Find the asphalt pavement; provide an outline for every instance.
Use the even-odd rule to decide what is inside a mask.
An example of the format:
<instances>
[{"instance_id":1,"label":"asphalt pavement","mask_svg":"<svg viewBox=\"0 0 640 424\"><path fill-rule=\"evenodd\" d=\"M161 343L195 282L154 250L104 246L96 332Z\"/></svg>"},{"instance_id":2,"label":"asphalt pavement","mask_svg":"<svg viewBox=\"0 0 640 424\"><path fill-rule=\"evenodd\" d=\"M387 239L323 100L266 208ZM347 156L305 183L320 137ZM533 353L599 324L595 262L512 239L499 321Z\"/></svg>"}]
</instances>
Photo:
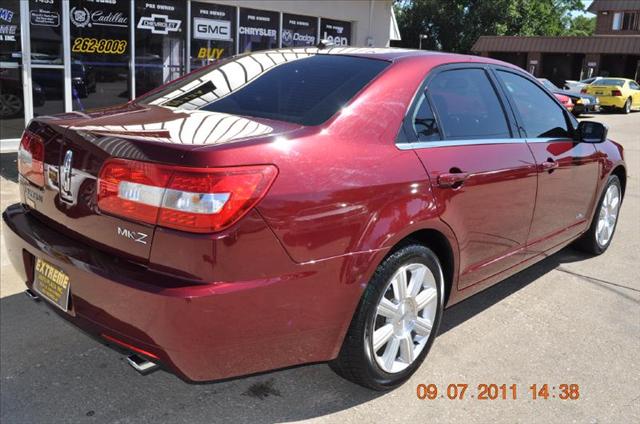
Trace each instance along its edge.
<instances>
[{"instance_id":1,"label":"asphalt pavement","mask_svg":"<svg viewBox=\"0 0 640 424\"><path fill-rule=\"evenodd\" d=\"M519 274L446 311L439 336L426 361L410 381L397 390L383 394L361 388L337 377L325 364L310 365L209 384L190 385L163 370L142 377L128 365L123 355L99 344L55 315L45 304L32 302L22 293L25 288L7 261L3 240L1 248L0 311L0 421L4 423L137 423L290 422L307 420L321 422L387 422L410 423L428 422L625 423L640 422L640 185L640 111L629 115L596 115L586 118L608 123L611 137L625 146L629 173L627 190L613 244L603 256L589 257L568 247ZM17 200L15 154L1 154L1 209ZM479 400L478 384L516 385L516 399ZM434 400L417 398L417 386L435 384L439 394ZM446 394L450 384L468 384L464 399L449 400ZM560 384L577 384L578 399L562 400ZM535 383L538 396L534 401L530 387ZM547 383L548 397L540 391Z\"/></svg>"}]
</instances>

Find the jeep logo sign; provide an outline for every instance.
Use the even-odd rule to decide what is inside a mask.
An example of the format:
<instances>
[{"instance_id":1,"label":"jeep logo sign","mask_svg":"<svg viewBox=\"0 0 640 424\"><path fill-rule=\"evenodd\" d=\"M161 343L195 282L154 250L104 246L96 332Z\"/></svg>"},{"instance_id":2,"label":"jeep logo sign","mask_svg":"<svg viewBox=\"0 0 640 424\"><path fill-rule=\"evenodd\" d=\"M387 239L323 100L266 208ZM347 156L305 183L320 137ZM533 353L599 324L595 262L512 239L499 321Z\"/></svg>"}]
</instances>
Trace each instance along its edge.
<instances>
[{"instance_id":1,"label":"jeep logo sign","mask_svg":"<svg viewBox=\"0 0 640 424\"><path fill-rule=\"evenodd\" d=\"M232 41L231 40L231 22L227 21L217 20L202 18L194 18L193 33L194 39Z\"/></svg>"},{"instance_id":2,"label":"jeep logo sign","mask_svg":"<svg viewBox=\"0 0 640 424\"><path fill-rule=\"evenodd\" d=\"M329 35L325 30L323 38L329 42L332 43L336 46L348 46L349 42L347 38L346 37L335 35L337 36L333 36Z\"/></svg>"}]
</instances>

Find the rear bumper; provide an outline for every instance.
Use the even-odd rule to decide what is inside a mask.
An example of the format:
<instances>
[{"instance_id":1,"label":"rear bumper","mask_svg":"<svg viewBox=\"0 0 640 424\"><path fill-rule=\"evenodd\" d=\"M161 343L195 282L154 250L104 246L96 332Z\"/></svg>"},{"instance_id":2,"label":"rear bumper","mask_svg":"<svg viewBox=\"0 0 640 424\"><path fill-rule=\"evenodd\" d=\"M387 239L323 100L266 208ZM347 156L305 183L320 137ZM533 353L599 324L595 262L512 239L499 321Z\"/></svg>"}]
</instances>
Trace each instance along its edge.
<instances>
[{"instance_id":1,"label":"rear bumper","mask_svg":"<svg viewBox=\"0 0 640 424\"><path fill-rule=\"evenodd\" d=\"M601 107L610 107L623 108L625 104L626 99L622 97L602 96L598 97Z\"/></svg>"},{"instance_id":2,"label":"rear bumper","mask_svg":"<svg viewBox=\"0 0 640 424\"><path fill-rule=\"evenodd\" d=\"M166 275L157 274L81 243L45 225L35 218L21 204L8 207L3 214L3 231L10 260L28 287L32 288L34 259L39 257L61 268L70 276L71 293L70 310L66 313L53 307L62 317L94 336L115 338L157 356L163 366L187 380L204 381L234 377L304 363L330 360L336 356L361 292L360 284L349 284L344 279L344 267L362 266L371 259L357 255L325 261L315 265L293 265L280 275L250 281L220 282L204 284L182 283L176 279L168 283ZM156 277L161 284L149 284Z\"/></svg>"},{"instance_id":3,"label":"rear bumper","mask_svg":"<svg viewBox=\"0 0 640 424\"><path fill-rule=\"evenodd\" d=\"M598 104L591 104L587 105L581 104L576 104L573 109L572 112L575 114L591 113L600 111L600 105Z\"/></svg>"}]
</instances>

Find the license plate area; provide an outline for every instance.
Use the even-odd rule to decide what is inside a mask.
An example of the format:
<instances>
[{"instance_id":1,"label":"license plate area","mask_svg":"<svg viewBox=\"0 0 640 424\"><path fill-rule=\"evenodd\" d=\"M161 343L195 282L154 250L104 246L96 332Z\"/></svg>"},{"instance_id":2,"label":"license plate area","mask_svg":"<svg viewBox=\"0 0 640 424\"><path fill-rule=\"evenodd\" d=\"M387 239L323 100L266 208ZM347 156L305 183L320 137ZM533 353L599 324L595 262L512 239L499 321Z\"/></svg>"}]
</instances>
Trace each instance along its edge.
<instances>
[{"instance_id":1,"label":"license plate area","mask_svg":"<svg viewBox=\"0 0 640 424\"><path fill-rule=\"evenodd\" d=\"M34 269L34 278L33 289L43 298L52 303L64 311L68 311L70 292L70 283L69 276L61 269L40 258L36 258Z\"/></svg>"}]
</instances>

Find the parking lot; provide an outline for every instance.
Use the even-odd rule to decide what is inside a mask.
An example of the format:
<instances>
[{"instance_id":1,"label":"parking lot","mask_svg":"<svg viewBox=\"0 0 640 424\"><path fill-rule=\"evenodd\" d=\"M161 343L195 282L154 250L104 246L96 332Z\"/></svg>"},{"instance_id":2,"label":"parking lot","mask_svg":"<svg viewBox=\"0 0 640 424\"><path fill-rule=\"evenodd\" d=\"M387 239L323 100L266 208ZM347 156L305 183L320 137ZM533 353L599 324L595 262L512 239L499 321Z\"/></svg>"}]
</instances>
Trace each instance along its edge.
<instances>
[{"instance_id":1,"label":"parking lot","mask_svg":"<svg viewBox=\"0 0 640 424\"><path fill-rule=\"evenodd\" d=\"M3 240L1 249L0 324L0 422L8 423L76 422L80 423L287 422L305 420L335 422L461 422L474 423L501 422L534 422L623 423L640 422L640 179L640 111L629 115L607 114L584 117L606 123L610 128L609 137L624 144L629 175L626 194L613 244L605 254L594 259L568 247L531 268L446 311L439 336L426 362L404 387L384 394L369 391L339 378L324 364L309 365L216 383L191 385L162 370L142 377L128 365L124 356L99 344L60 319L42 303L34 303L23 294L24 286L8 263ZM449 384L468 383L470 395L479 384L517 384L517 400L480 400L476 398L420 400L416 395L416 385L435 383L442 393ZM1 209L17 201L15 154L2 154ZM555 389L561 384L578 384L580 396L578 400L560 400ZM528 386L549 384L549 397L533 400Z\"/></svg>"}]
</instances>

